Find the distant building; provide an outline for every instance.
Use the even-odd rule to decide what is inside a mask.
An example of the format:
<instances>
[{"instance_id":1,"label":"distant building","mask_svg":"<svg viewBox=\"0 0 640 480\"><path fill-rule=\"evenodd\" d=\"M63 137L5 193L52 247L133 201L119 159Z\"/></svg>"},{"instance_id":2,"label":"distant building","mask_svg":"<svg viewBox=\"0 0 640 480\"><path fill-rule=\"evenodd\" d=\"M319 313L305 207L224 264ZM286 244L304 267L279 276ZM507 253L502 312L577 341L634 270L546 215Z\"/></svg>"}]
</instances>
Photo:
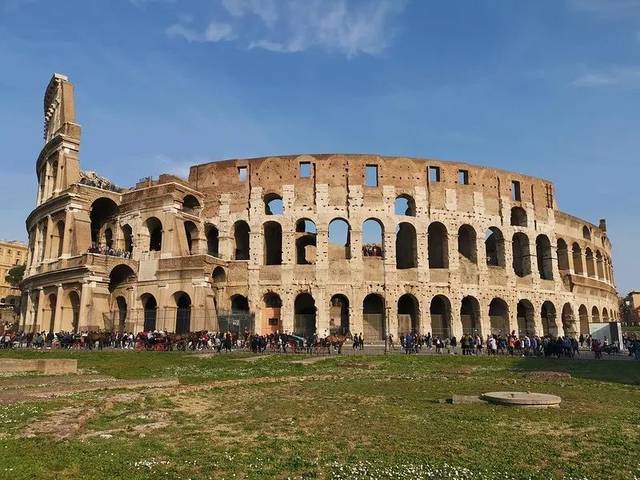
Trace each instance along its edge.
<instances>
[{"instance_id":1,"label":"distant building","mask_svg":"<svg viewBox=\"0 0 640 480\"><path fill-rule=\"evenodd\" d=\"M621 319L624 324L628 326L635 326L640 325L640 291L631 291L626 297L622 299L621 312Z\"/></svg>"},{"instance_id":2,"label":"distant building","mask_svg":"<svg viewBox=\"0 0 640 480\"><path fill-rule=\"evenodd\" d=\"M5 278L9 270L15 266L22 265L26 263L28 249L27 245L18 241L6 241L0 240L0 323L8 322L12 323L17 319L16 312L19 311L21 294L19 288L15 288L6 281Z\"/></svg>"}]
</instances>

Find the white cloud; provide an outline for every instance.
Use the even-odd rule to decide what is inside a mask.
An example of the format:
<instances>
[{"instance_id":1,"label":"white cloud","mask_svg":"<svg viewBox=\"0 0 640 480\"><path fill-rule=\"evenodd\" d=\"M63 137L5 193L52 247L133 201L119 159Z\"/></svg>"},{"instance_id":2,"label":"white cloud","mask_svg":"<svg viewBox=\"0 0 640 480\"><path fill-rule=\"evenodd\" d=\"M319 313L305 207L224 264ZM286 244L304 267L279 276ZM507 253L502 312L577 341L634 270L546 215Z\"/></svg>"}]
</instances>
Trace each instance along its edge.
<instances>
[{"instance_id":1,"label":"white cloud","mask_svg":"<svg viewBox=\"0 0 640 480\"><path fill-rule=\"evenodd\" d=\"M616 67L605 71L595 72L591 72L581 75L570 83L570 86L587 88L592 87L598 87L617 86L629 88L640 88L640 66L628 66L626 67Z\"/></svg>"},{"instance_id":2,"label":"white cloud","mask_svg":"<svg viewBox=\"0 0 640 480\"><path fill-rule=\"evenodd\" d=\"M235 37L232 26L228 24L211 21L204 31L199 31L184 23L177 23L167 28L166 32L169 37L181 37L190 42L198 42L202 43L207 42L216 42L233 40Z\"/></svg>"},{"instance_id":3,"label":"white cloud","mask_svg":"<svg viewBox=\"0 0 640 480\"><path fill-rule=\"evenodd\" d=\"M391 20L405 9L406 0L369 0L365 2L356 2L349 0L219 0L223 10L229 17L225 23L215 23L215 28L208 27L203 33L182 22L167 28L167 35L174 37L181 37L191 42L234 40L243 48L253 49L258 48L281 53L294 53L316 48L339 53L351 58L359 54L378 55L388 46L395 33Z\"/></svg>"}]
</instances>

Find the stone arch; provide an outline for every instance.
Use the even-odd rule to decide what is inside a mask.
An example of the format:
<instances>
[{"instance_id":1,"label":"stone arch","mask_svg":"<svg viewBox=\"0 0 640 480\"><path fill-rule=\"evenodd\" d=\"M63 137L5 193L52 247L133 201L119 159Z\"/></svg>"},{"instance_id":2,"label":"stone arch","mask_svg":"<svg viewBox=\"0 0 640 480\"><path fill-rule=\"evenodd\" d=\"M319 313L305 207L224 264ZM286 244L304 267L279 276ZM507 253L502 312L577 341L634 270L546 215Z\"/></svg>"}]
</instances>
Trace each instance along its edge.
<instances>
[{"instance_id":1,"label":"stone arch","mask_svg":"<svg viewBox=\"0 0 640 480\"><path fill-rule=\"evenodd\" d=\"M531 273L531 267L530 248L529 239L527 235L521 232L517 232L513 235L512 242L513 266L514 273L519 277L525 277Z\"/></svg>"},{"instance_id":2,"label":"stone arch","mask_svg":"<svg viewBox=\"0 0 640 480\"><path fill-rule=\"evenodd\" d=\"M601 280L605 280L606 278L604 271L603 261L603 257L601 252L598 250L596 250L595 259L596 257L596 268L597 278Z\"/></svg>"},{"instance_id":3,"label":"stone arch","mask_svg":"<svg viewBox=\"0 0 640 480\"><path fill-rule=\"evenodd\" d=\"M397 304L398 328L398 336L399 336L409 333L419 333L420 329L420 309L418 301L414 295L407 293L399 297Z\"/></svg>"},{"instance_id":4,"label":"stone arch","mask_svg":"<svg viewBox=\"0 0 640 480\"><path fill-rule=\"evenodd\" d=\"M234 229L234 260L249 260L250 256L250 228L246 221L242 220L239 220L234 223L233 231Z\"/></svg>"},{"instance_id":5,"label":"stone arch","mask_svg":"<svg viewBox=\"0 0 640 480\"><path fill-rule=\"evenodd\" d=\"M413 197L407 194L402 194L397 196L394 202L394 211L396 215L411 216L416 216L416 208L415 201Z\"/></svg>"},{"instance_id":6,"label":"stone arch","mask_svg":"<svg viewBox=\"0 0 640 480\"><path fill-rule=\"evenodd\" d=\"M599 323L600 321L600 314L599 310L597 306L593 306L592 308L591 315L591 322L594 323Z\"/></svg>"},{"instance_id":7,"label":"stone arch","mask_svg":"<svg viewBox=\"0 0 640 480\"><path fill-rule=\"evenodd\" d=\"M197 254L197 245L199 238L199 230L195 223L191 221L184 221L184 228L185 232L188 251L189 255Z\"/></svg>"},{"instance_id":8,"label":"stone arch","mask_svg":"<svg viewBox=\"0 0 640 480\"><path fill-rule=\"evenodd\" d=\"M385 302L383 297L376 293L370 293L363 299L363 335L365 340L371 339L377 341L384 340L386 328L385 325Z\"/></svg>"},{"instance_id":9,"label":"stone arch","mask_svg":"<svg viewBox=\"0 0 640 480\"><path fill-rule=\"evenodd\" d=\"M263 261L265 265L282 265L282 227L279 222L271 221L263 223L264 252L263 250L264 257Z\"/></svg>"},{"instance_id":10,"label":"stone arch","mask_svg":"<svg viewBox=\"0 0 640 480\"><path fill-rule=\"evenodd\" d=\"M440 294L433 297L430 303L430 312L432 333L433 337L439 337L443 339L452 337L451 306L449 299L445 296Z\"/></svg>"},{"instance_id":11,"label":"stone arch","mask_svg":"<svg viewBox=\"0 0 640 480\"><path fill-rule=\"evenodd\" d=\"M121 230L122 234L124 251L131 255L133 251L134 242L133 241L133 232L132 228L129 224L121 225Z\"/></svg>"},{"instance_id":12,"label":"stone arch","mask_svg":"<svg viewBox=\"0 0 640 480\"><path fill-rule=\"evenodd\" d=\"M156 217L151 217L146 220L145 224L148 231L149 241L149 251L162 251L163 231L163 227L161 221Z\"/></svg>"},{"instance_id":13,"label":"stone arch","mask_svg":"<svg viewBox=\"0 0 640 480\"><path fill-rule=\"evenodd\" d=\"M534 319L535 313L534 307L530 301L526 299L521 299L517 305L517 317L518 335L522 336L526 335L531 336L535 334L535 323Z\"/></svg>"},{"instance_id":14,"label":"stone arch","mask_svg":"<svg viewBox=\"0 0 640 480\"><path fill-rule=\"evenodd\" d=\"M276 193L267 193L263 197L266 215L282 215L284 212L284 206L282 197Z\"/></svg>"},{"instance_id":15,"label":"stone arch","mask_svg":"<svg viewBox=\"0 0 640 480\"><path fill-rule=\"evenodd\" d=\"M579 316L580 334L585 335L585 336L589 334L589 324L588 311L586 306L583 303L579 308L578 312Z\"/></svg>"},{"instance_id":16,"label":"stone arch","mask_svg":"<svg viewBox=\"0 0 640 480\"><path fill-rule=\"evenodd\" d=\"M158 307L157 302L154 296L148 293L146 293L141 296L141 302L143 306L143 331L147 332L151 331L155 331L157 326L157 311Z\"/></svg>"},{"instance_id":17,"label":"stone arch","mask_svg":"<svg viewBox=\"0 0 640 480\"><path fill-rule=\"evenodd\" d=\"M477 264L477 237L475 229L470 225L464 224L460 226L458 233L458 250L460 261L472 264Z\"/></svg>"},{"instance_id":18,"label":"stone arch","mask_svg":"<svg viewBox=\"0 0 640 480\"><path fill-rule=\"evenodd\" d=\"M552 260L553 258L550 240L546 235L542 234L536 237L536 250L537 264L540 278L546 280L553 280L553 264Z\"/></svg>"},{"instance_id":19,"label":"stone arch","mask_svg":"<svg viewBox=\"0 0 640 480\"><path fill-rule=\"evenodd\" d=\"M543 336L549 336L556 337L558 334L558 328L556 320L556 309L554 304L550 301L545 301L541 307L541 319L543 332Z\"/></svg>"},{"instance_id":20,"label":"stone arch","mask_svg":"<svg viewBox=\"0 0 640 480\"><path fill-rule=\"evenodd\" d=\"M486 262L488 266L505 267L505 259L504 236L499 228L491 226L485 233L485 248Z\"/></svg>"},{"instance_id":21,"label":"stone arch","mask_svg":"<svg viewBox=\"0 0 640 480\"><path fill-rule=\"evenodd\" d=\"M309 337L316 334L316 308L315 301L312 295L306 291L297 295L294 302L294 333L305 338Z\"/></svg>"},{"instance_id":22,"label":"stone arch","mask_svg":"<svg viewBox=\"0 0 640 480\"><path fill-rule=\"evenodd\" d=\"M494 297L490 303L489 308L489 314L491 334L498 335L507 335L509 332L509 308L507 303L502 299L498 297Z\"/></svg>"},{"instance_id":23,"label":"stone arch","mask_svg":"<svg viewBox=\"0 0 640 480\"><path fill-rule=\"evenodd\" d=\"M516 206L511 208L510 224L513 226L527 227L527 214L523 207Z\"/></svg>"},{"instance_id":24,"label":"stone arch","mask_svg":"<svg viewBox=\"0 0 640 480\"><path fill-rule=\"evenodd\" d=\"M296 264L307 265L315 264L316 259L317 239L317 230L316 225L312 220L305 218L301 218L296 223Z\"/></svg>"},{"instance_id":25,"label":"stone arch","mask_svg":"<svg viewBox=\"0 0 640 480\"><path fill-rule=\"evenodd\" d=\"M226 283L227 279L226 273L223 267L219 266L218 266L213 269L212 276L212 278L214 286L220 286L225 283Z\"/></svg>"},{"instance_id":26,"label":"stone arch","mask_svg":"<svg viewBox=\"0 0 640 480\"><path fill-rule=\"evenodd\" d=\"M329 243L328 246L328 254L329 260L342 260L351 258L351 231L349 223L344 218L335 218L329 223L328 230Z\"/></svg>"},{"instance_id":27,"label":"stone arch","mask_svg":"<svg viewBox=\"0 0 640 480\"><path fill-rule=\"evenodd\" d=\"M569 271L570 267L569 268L569 263L568 248L567 244L564 239L559 238L557 241L557 247L558 269L562 271Z\"/></svg>"},{"instance_id":28,"label":"stone arch","mask_svg":"<svg viewBox=\"0 0 640 480\"><path fill-rule=\"evenodd\" d=\"M566 302L563 306L561 320L562 318L562 324L565 336L575 336L577 331L576 327L576 323L573 310L570 303Z\"/></svg>"},{"instance_id":29,"label":"stone arch","mask_svg":"<svg viewBox=\"0 0 640 480\"><path fill-rule=\"evenodd\" d=\"M63 220L59 220L55 225L53 231L54 229L51 239L51 244L50 248L52 258L60 258L63 253L63 246L65 231L65 223Z\"/></svg>"},{"instance_id":30,"label":"stone arch","mask_svg":"<svg viewBox=\"0 0 640 480\"><path fill-rule=\"evenodd\" d=\"M584 272L582 254L582 250L580 246L577 242L574 242L572 246L572 254L574 270L574 274L578 275L582 275Z\"/></svg>"},{"instance_id":31,"label":"stone arch","mask_svg":"<svg viewBox=\"0 0 640 480\"><path fill-rule=\"evenodd\" d=\"M591 239L591 231L589 227L585 225L582 229L582 233L583 239L590 241Z\"/></svg>"},{"instance_id":32,"label":"stone arch","mask_svg":"<svg viewBox=\"0 0 640 480\"><path fill-rule=\"evenodd\" d=\"M269 291L263 297L262 317L263 327L262 329L263 333L275 333L282 330L281 313L282 301L279 295L275 292Z\"/></svg>"},{"instance_id":33,"label":"stone arch","mask_svg":"<svg viewBox=\"0 0 640 480\"><path fill-rule=\"evenodd\" d=\"M124 285L135 281L136 274L130 266L126 264L119 264L111 269L109 276L109 292L113 293L116 289Z\"/></svg>"},{"instance_id":34,"label":"stone arch","mask_svg":"<svg viewBox=\"0 0 640 480\"><path fill-rule=\"evenodd\" d=\"M396 229L396 269L402 269L417 268L417 234L414 226L407 222L401 222Z\"/></svg>"},{"instance_id":35,"label":"stone arch","mask_svg":"<svg viewBox=\"0 0 640 480\"><path fill-rule=\"evenodd\" d=\"M462 327L462 331L463 335L471 335L480 334L481 330L481 313L479 301L474 296L466 296L461 300L460 316L460 320Z\"/></svg>"},{"instance_id":36,"label":"stone arch","mask_svg":"<svg viewBox=\"0 0 640 480\"><path fill-rule=\"evenodd\" d=\"M120 295L121 296L116 297L117 319L117 331L121 333L125 331L126 327L127 315L127 303L125 297Z\"/></svg>"},{"instance_id":37,"label":"stone arch","mask_svg":"<svg viewBox=\"0 0 640 480\"><path fill-rule=\"evenodd\" d=\"M593 251L588 247L587 247L585 251L586 271L588 277L595 277L595 267Z\"/></svg>"},{"instance_id":38,"label":"stone arch","mask_svg":"<svg viewBox=\"0 0 640 480\"><path fill-rule=\"evenodd\" d=\"M201 204L197 197L191 194L188 194L183 198L182 203L182 209L185 213L193 215L198 215L201 208Z\"/></svg>"},{"instance_id":39,"label":"stone arch","mask_svg":"<svg viewBox=\"0 0 640 480\"><path fill-rule=\"evenodd\" d=\"M91 232L91 240L93 244L97 244L101 242L100 234L104 226L115 219L118 213L118 206L112 199L105 197L100 197L91 204L90 212Z\"/></svg>"},{"instance_id":40,"label":"stone arch","mask_svg":"<svg viewBox=\"0 0 640 480\"><path fill-rule=\"evenodd\" d=\"M602 322L609 322L610 320L608 311L606 307L605 306L602 310Z\"/></svg>"},{"instance_id":41,"label":"stone arch","mask_svg":"<svg viewBox=\"0 0 640 480\"><path fill-rule=\"evenodd\" d=\"M219 248L219 230L215 225L211 224L207 224L205 228L205 233L207 244L207 254L216 257L220 257Z\"/></svg>"},{"instance_id":42,"label":"stone arch","mask_svg":"<svg viewBox=\"0 0 640 480\"><path fill-rule=\"evenodd\" d=\"M363 235L363 240L362 244L363 256L368 257L375 257L384 258L384 227L381 221L376 218L368 218L363 223L362 229Z\"/></svg>"},{"instance_id":43,"label":"stone arch","mask_svg":"<svg viewBox=\"0 0 640 480\"><path fill-rule=\"evenodd\" d=\"M449 268L448 257L448 234L445 225L440 222L432 222L428 228L428 246L429 268Z\"/></svg>"},{"instance_id":44,"label":"stone arch","mask_svg":"<svg viewBox=\"0 0 640 480\"><path fill-rule=\"evenodd\" d=\"M80 296L76 290L72 290L68 292L63 303L61 329L67 329L75 333L79 331L80 316Z\"/></svg>"},{"instance_id":45,"label":"stone arch","mask_svg":"<svg viewBox=\"0 0 640 480\"><path fill-rule=\"evenodd\" d=\"M330 321L329 323L330 333L345 335L350 331L350 303L348 297L342 294L334 294L330 300L330 308L329 313Z\"/></svg>"},{"instance_id":46,"label":"stone arch","mask_svg":"<svg viewBox=\"0 0 640 480\"><path fill-rule=\"evenodd\" d=\"M175 331L176 334L184 334L190 332L191 322L191 308L192 304L190 296L183 291L178 291L173 295L176 306Z\"/></svg>"}]
</instances>

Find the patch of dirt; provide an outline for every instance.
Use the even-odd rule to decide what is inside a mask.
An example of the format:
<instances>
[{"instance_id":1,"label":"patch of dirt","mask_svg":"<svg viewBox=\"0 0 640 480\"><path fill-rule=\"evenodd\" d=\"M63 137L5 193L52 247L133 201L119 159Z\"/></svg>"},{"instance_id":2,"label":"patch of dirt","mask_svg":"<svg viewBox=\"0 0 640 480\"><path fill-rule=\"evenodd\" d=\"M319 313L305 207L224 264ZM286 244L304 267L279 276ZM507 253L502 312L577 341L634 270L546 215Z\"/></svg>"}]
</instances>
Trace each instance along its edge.
<instances>
[{"instance_id":1,"label":"patch of dirt","mask_svg":"<svg viewBox=\"0 0 640 480\"><path fill-rule=\"evenodd\" d=\"M96 413L94 408L84 409L77 407L67 407L60 410L54 411L27 426L19 436L23 438L31 438L43 435L50 435L57 439L61 440L75 435Z\"/></svg>"},{"instance_id":2,"label":"patch of dirt","mask_svg":"<svg viewBox=\"0 0 640 480\"><path fill-rule=\"evenodd\" d=\"M256 361L268 358L272 355L257 355L255 356L245 357L237 359L237 360L250 363L256 362Z\"/></svg>"},{"instance_id":3,"label":"patch of dirt","mask_svg":"<svg viewBox=\"0 0 640 480\"><path fill-rule=\"evenodd\" d=\"M565 372L549 371L534 371L526 374L525 378L536 381L562 381L566 380L571 379L571 375Z\"/></svg>"},{"instance_id":4,"label":"patch of dirt","mask_svg":"<svg viewBox=\"0 0 640 480\"><path fill-rule=\"evenodd\" d=\"M339 368L349 368L367 370L373 370L379 368L379 365L370 363L356 362L346 362L348 363L343 363L339 365Z\"/></svg>"},{"instance_id":5,"label":"patch of dirt","mask_svg":"<svg viewBox=\"0 0 640 480\"><path fill-rule=\"evenodd\" d=\"M301 360L295 360L289 363L295 364L306 365L308 365L315 364L328 359L335 358L330 356L325 356L327 357L311 357L305 358Z\"/></svg>"}]
</instances>

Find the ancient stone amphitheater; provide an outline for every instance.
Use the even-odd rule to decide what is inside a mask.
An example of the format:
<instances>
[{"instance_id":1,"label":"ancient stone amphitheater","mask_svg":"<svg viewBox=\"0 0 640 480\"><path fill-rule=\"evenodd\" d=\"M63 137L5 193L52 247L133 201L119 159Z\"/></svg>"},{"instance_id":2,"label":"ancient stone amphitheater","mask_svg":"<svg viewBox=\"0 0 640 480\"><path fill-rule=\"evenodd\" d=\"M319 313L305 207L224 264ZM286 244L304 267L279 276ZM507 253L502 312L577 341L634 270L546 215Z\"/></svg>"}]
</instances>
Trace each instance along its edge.
<instances>
[{"instance_id":1,"label":"ancient stone amphitheater","mask_svg":"<svg viewBox=\"0 0 640 480\"><path fill-rule=\"evenodd\" d=\"M97 174L81 171L79 163L80 127L76 124L72 84L63 75L54 75L45 94L45 143L36 165L39 186L37 205L28 218L29 260L23 287L23 327L41 330L123 329L130 331L165 329L169 331L247 329L262 333L286 331L299 333L360 332L371 342L384 338L386 330L395 336L411 330L443 336L514 331L541 334L588 333L592 323L614 322L619 316L611 260L611 246L603 219L598 226L558 210L551 181L496 169L430 159L348 154L296 155L220 161L191 167L188 181L169 174L142 180L132 188L122 190Z\"/></svg>"}]
</instances>

